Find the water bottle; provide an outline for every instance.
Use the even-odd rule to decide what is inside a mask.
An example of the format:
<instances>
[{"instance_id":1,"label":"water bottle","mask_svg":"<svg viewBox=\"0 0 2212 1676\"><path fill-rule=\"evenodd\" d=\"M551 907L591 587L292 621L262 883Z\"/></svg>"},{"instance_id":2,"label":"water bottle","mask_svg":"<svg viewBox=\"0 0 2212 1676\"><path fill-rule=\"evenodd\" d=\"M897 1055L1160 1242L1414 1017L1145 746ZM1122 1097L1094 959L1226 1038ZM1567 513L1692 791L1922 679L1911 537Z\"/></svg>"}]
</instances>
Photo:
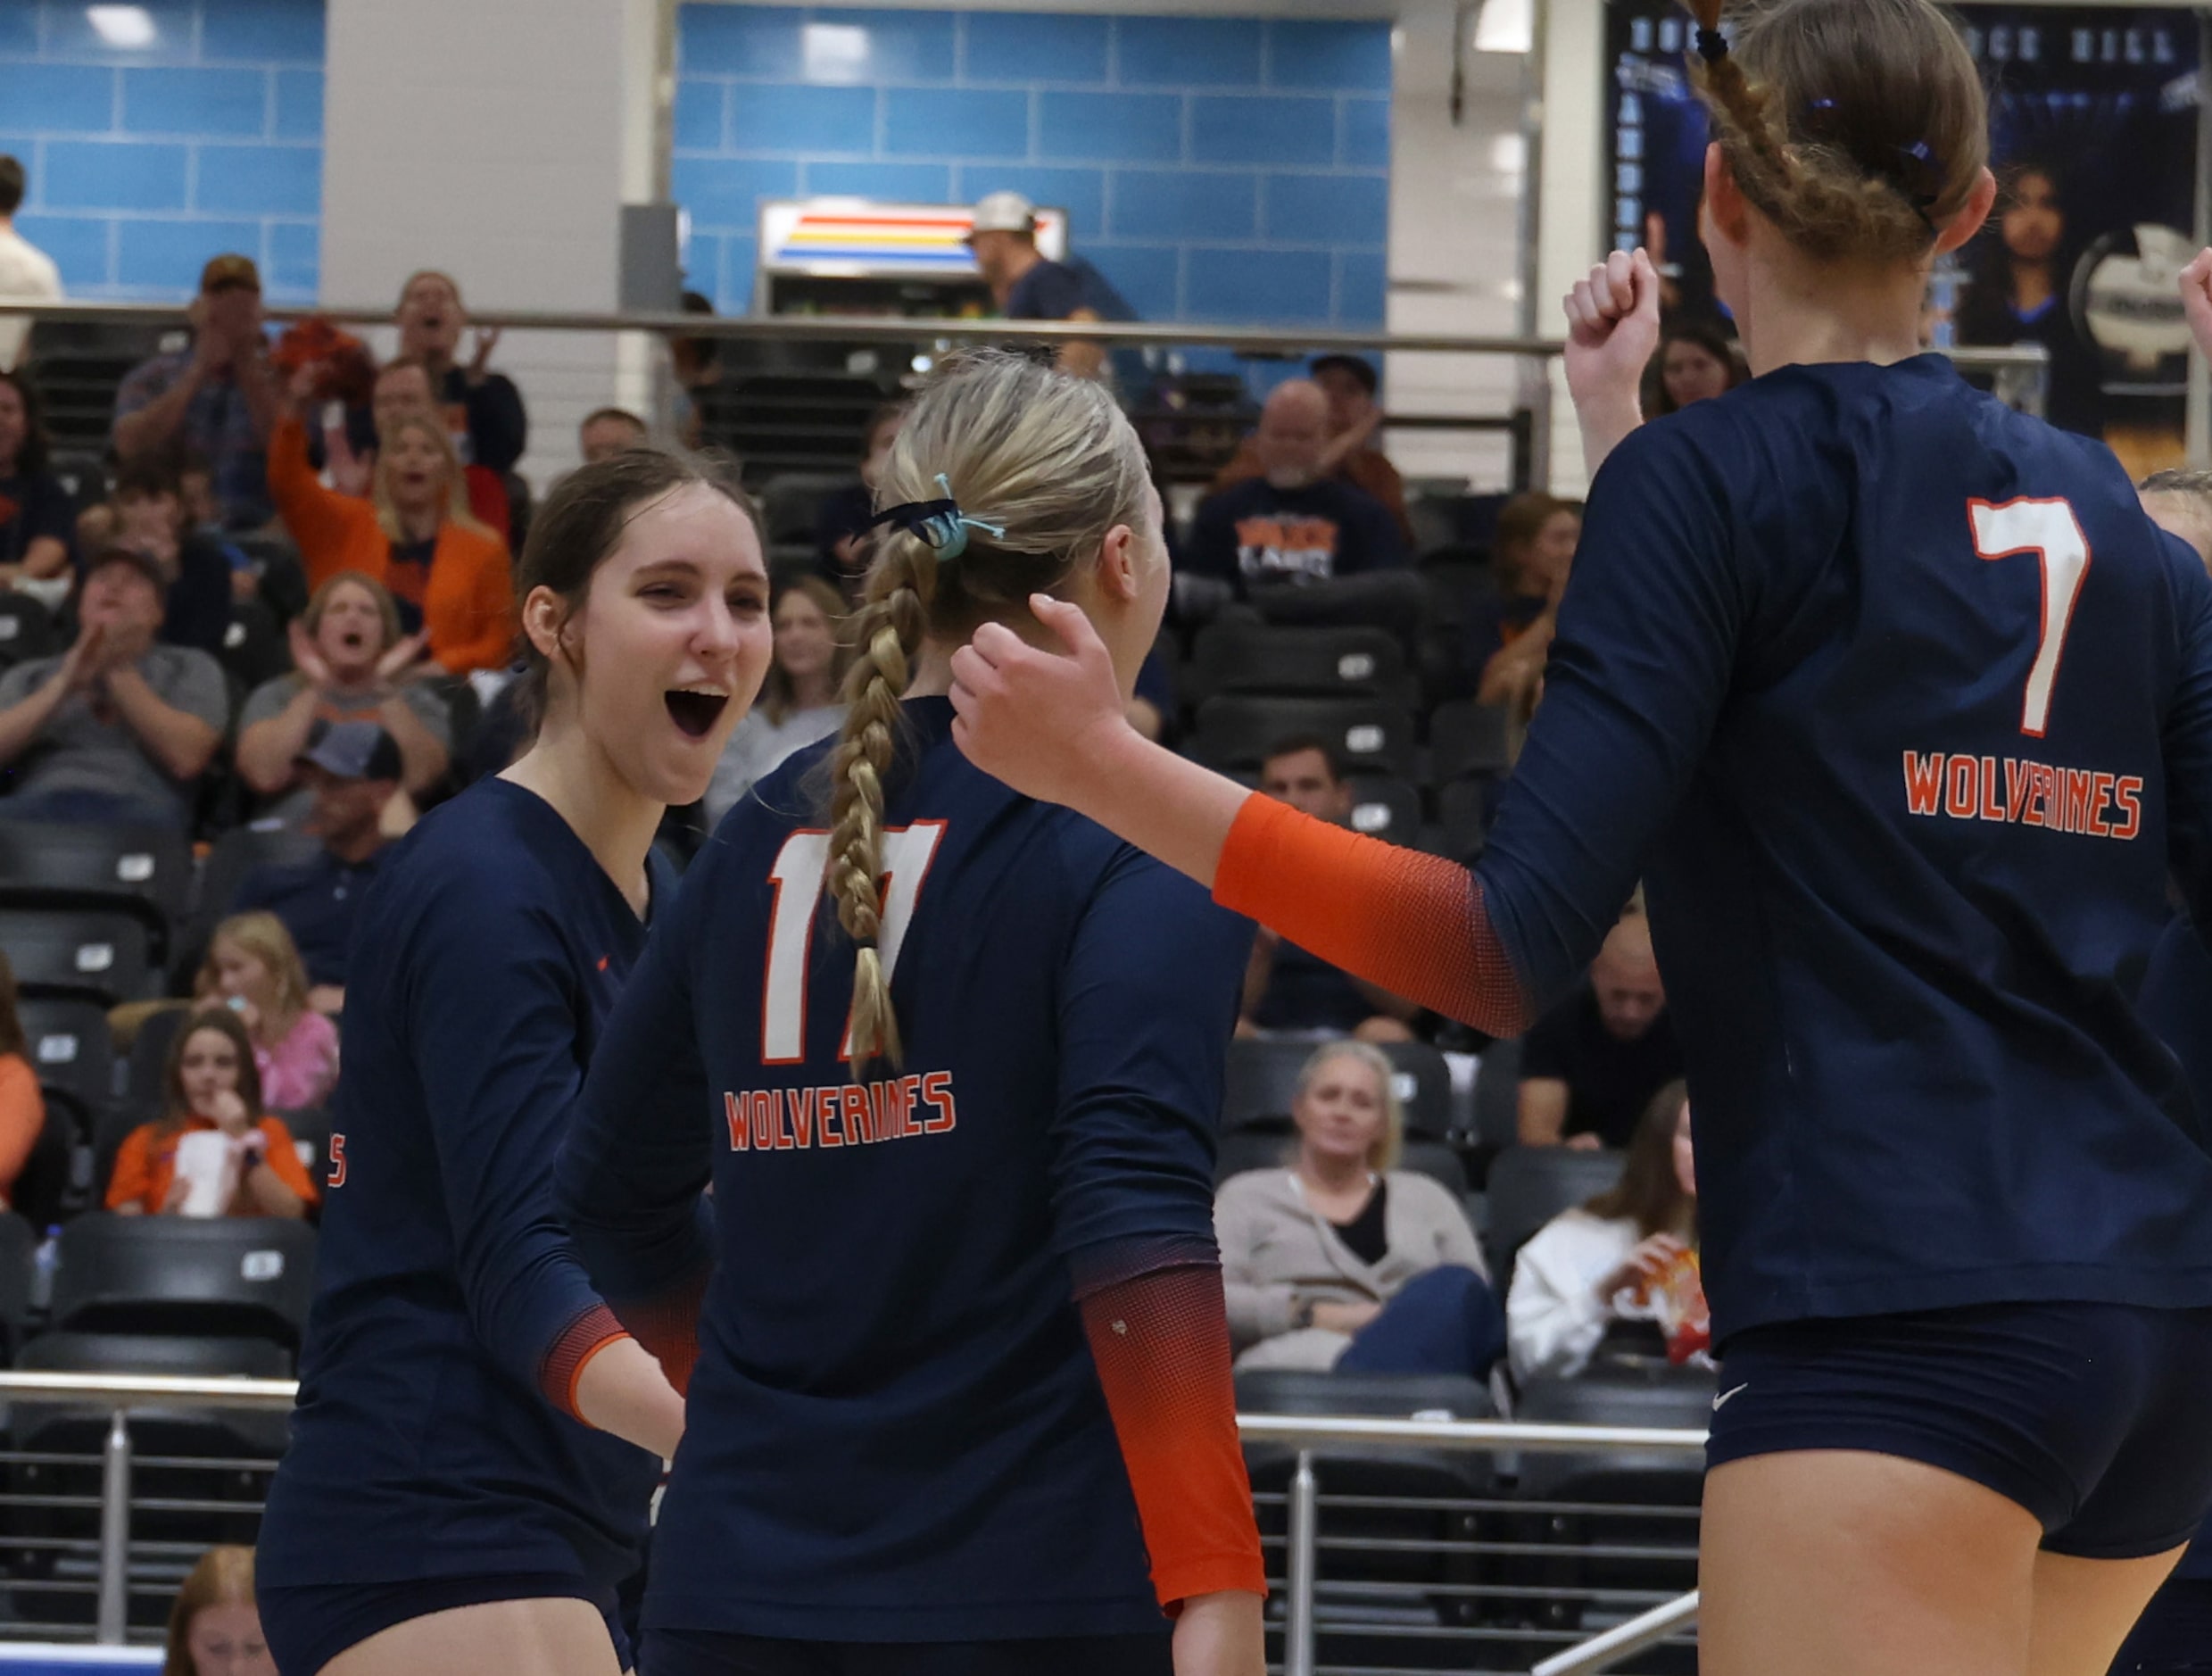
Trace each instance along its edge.
<instances>
[{"instance_id":1,"label":"water bottle","mask_svg":"<svg viewBox=\"0 0 2212 1676\"><path fill-rule=\"evenodd\" d=\"M54 1285L54 1278L59 1267L59 1240L62 1230L58 1225L49 1227L35 1255L30 1301L34 1311L44 1312L50 1308Z\"/></svg>"}]
</instances>

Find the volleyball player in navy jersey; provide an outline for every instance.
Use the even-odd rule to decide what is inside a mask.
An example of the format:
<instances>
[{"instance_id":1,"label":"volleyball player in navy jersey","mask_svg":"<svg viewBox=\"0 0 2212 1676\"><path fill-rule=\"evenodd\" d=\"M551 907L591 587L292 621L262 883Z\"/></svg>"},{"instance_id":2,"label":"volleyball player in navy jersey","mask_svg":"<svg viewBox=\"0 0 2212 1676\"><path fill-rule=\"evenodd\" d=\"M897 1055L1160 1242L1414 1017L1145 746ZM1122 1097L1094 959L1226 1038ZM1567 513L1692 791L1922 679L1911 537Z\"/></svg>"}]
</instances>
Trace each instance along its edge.
<instances>
[{"instance_id":1,"label":"volleyball player in navy jersey","mask_svg":"<svg viewBox=\"0 0 2212 1676\"><path fill-rule=\"evenodd\" d=\"M1251 929L1182 877L1066 811L1032 803L973 769L951 744L947 660L980 621L1023 618L1031 591L1049 588L1097 624L1124 692L1156 635L1170 579L1158 503L1137 437L1104 391L1020 357L983 351L950 361L911 408L877 492L892 508L856 623L844 731L764 780L719 826L640 965L592 1063L557 1172L557 1202L615 1314L659 1338L696 1315L687 1428L660 1510L646 1608L645 1669L662 1676L1261 1676L1263 1570L1235 1423L1224 1298L1212 1230L1214 1129Z\"/></svg>"},{"instance_id":2,"label":"volleyball player in navy jersey","mask_svg":"<svg viewBox=\"0 0 2212 1676\"><path fill-rule=\"evenodd\" d=\"M683 1424L681 1399L653 1357L615 1325L552 1223L546 1190L567 1105L672 882L650 850L666 806L696 800L766 671L771 647L763 543L743 493L704 461L634 450L564 478L536 518L521 564L522 615L544 717L534 743L514 766L429 814L385 864L367 903L346 1014L346 1050L299 1405L261 1531L258 1572L261 1620L284 1676L471 1676L490 1672L607 1676L627 1666L615 1593L640 1565L650 1495Z\"/></svg>"},{"instance_id":3,"label":"volleyball player in navy jersey","mask_svg":"<svg viewBox=\"0 0 2212 1676\"><path fill-rule=\"evenodd\" d=\"M1537 718L1481 861L1471 871L1329 828L1139 742L1120 720L1101 652L1073 614L1040 603L1065 655L986 626L955 658L956 739L976 763L1021 789L1086 812L1319 957L1500 1036L1516 1035L1586 963L1641 876L1697 1109L1705 1280L1722 1359L1702 1525L1702 1666L1711 1676L2100 1672L2212 1500L2212 1159L2134 991L2167 918L2168 864L2212 925L2212 584L2193 554L2151 525L2108 452L2001 408L1919 349L1919 310L1930 262L1972 236L1994 198L1979 79L1951 21L1924 0L1775 0L1725 40L1716 0L1698 0L1698 81L1715 120L1705 174L1705 244L1757 378L1725 396L1636 429L1635 376L1657 331L1649 262L1620 256L1577 291L1568 368L1598 472Z\"/></svg>"}]
</instances>

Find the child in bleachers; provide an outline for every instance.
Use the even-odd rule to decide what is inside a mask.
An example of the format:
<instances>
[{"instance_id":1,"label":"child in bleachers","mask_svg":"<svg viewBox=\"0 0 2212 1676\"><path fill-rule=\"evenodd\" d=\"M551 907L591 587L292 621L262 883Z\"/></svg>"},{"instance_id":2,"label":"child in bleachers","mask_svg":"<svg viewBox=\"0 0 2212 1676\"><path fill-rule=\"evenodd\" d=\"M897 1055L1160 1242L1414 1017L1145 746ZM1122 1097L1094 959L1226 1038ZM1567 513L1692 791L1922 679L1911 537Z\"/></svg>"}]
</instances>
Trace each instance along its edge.
<instances>
[{"instance_id":1,"label":"child in bleachers","mask_svg":"<svg viewBox=\"0 0 2212 1676\"><path fill-rule=\"evenodd\" d=\"M16 1184L43 1129L45 1121L44 1101L18 1010L18 986L12 969L4 954L0 952L0 1209L11 1208Z\"/></svg>"},{"instance_id":2,"label":"child in bleachers","mask_svg":"<svg viewBox=\"0 0 2212 1676\"><path fill-rule=\"evenodd\" d=\"M234 1012L248 1035L262 1095L276 1109L294 1111L320 1106L338 1079L338 1038L332 1020L310 1007L307 973L289 932L276 914L258 911L236 915L220 923L195 987L200 1000Z\"/></svg>"},{"instance_id":3,"label":"child in bleachers","mask_svg":"<svg viewBox=\"0 0 2212 1676\"><path fill-rule=\"evenodd\" d=\"M1620 1297L1642 1294L1692 1252L1696 1241L1697 1207L1689 1103L1684 1083L1677 1080L1654 1096L1634 1135L1619 1185L1555 1217L1524 1245L1516 1260L1506 1307L1509 1356L1517 1381L1541 1375L1569 1377L1581 1373L1615 1323L1623 1319Z\"/></svg>"},{"instance_id":4,"label":"child in bleachers","mask_svg":"<svg viewBox=\"0 0 2212 1676\"><path fill-rule=\"evenodd\" d=\"M130 1132L120 1148L104 1199L106 1209L120 1215L194 1214L303 1218L319 1194L298 1157L290 1133L280 1118L264 1113L253 1046L237 1016L226 1008L196 1014L172 1046L164 1074L165 1115ZM203 1210L191 1204L196 1168L179 1169L179 1153L190 1137L202 1133L220 1134L231 1152L222 1180L236 1182L220 1210Z\"/></svg>"},{"instance_id":5,"label":"child in bleachers","mask_svg":"<svg viewBox=\"0 0 2212 1676\"><path fill-rule=\"evenodd\" d=\"M172 1606L161 1676L278 1676L260 1625L254 1591L254 1556L252 1547L225 1545L210 1548L186 1577Z\"/></svg>"}]
</instances>

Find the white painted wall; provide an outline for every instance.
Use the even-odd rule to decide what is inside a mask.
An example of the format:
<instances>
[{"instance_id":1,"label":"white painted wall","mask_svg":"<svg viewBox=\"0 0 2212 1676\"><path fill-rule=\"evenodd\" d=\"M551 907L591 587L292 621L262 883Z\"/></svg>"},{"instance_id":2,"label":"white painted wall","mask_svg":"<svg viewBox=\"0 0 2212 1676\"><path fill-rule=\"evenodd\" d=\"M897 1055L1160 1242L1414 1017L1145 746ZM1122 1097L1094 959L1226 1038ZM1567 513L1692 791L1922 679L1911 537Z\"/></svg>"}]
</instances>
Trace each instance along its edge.
<instances>
[{"instance_id":1,"label":"white painted wall","mask_svg":"<svg viewBox=\"0 0 2212 1676\"><path fill-rule=\"evenodd\" d=\"M617 300L619 204L650 198L654 183L657 3L650 0L328 0L321 295L334 304L395 301L406 275L423 266L451 270L475 306L612 311ZM621 353L614 337L545 333L510 335L493 361L522 387L530 414L532 441L522 469L541 487L576 460L576 425L593 406L644 397L642 352Z\"/></svg>"}]
</instances>

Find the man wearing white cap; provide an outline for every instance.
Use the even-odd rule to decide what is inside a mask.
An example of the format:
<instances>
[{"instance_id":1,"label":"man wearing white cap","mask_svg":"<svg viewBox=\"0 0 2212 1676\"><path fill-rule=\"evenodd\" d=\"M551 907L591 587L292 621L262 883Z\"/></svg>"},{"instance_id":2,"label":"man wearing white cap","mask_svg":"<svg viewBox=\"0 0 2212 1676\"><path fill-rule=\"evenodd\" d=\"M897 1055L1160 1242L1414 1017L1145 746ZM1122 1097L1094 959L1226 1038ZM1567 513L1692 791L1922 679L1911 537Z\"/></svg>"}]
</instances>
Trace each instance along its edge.
<instances>
[{"instance_id":1,"label":"man wearing white cap","mask_svg":"<svg viewBox=\"0 0 2212 1676\"><path fill-rule=\"evenodd\" d=\"M1017 192L1005 191L987 195L975 205L968 241L978 268L1007 319L1048 320L1135 320L1136 313L1096 269L1078 258L1058 262L1047 258L1036 248L1036 210L1030 201ZM1094 342L1070 341L1058 346L1058 365L1080 377L1101 378L1107 364L1105 347Z\"/></svg>"}]
</instances>

